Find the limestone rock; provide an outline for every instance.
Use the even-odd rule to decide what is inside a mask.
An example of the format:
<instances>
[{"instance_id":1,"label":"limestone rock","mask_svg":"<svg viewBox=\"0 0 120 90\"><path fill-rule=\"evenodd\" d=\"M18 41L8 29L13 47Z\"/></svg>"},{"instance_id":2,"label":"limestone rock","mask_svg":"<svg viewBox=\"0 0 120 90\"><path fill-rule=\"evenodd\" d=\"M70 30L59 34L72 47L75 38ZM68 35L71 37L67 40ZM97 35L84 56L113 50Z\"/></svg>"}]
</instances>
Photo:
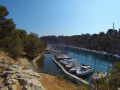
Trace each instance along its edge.
<instances>
[{"instance_id":1,"label":"limestone rock","mask_svg":"<svg viewBox=\"0 0 120 90\"><path fill-rule=\"evenodd\" d=\"M15 85L9 85L8 88L8 90L17 90L17 86Z\"/></svg>"},{"instance_id":2,"label":"limestone rock","mask_svg":"<svg viewBox=\"0 0 120 90\"><path fill-rule=\"evenodd\" d=\"M25 70L21 69L24 67L20 66L14 65L13 66L9 66L6 70L4 74L6 74L7 78L6 76L5 82L8 86L9 84L8 89L11 90L16 90L16 85L18 85L18 84L23 86L23 89L21 90L45 90L45 89L41 84L39 80L40 76L39 73L35 72L32 70L31 69Z\"/></svg>"},{"instance_id":3,"label":"limestone rock","mask_svg":"<svg viewBox=\"0 0 120 90\"><path fill-rule=\"evenodd\" d=\"M6 84L10 85L13 84L18 84L18 80L16 79L8 79L10 80L6 81Z\"/></svg>"}]
</instances>

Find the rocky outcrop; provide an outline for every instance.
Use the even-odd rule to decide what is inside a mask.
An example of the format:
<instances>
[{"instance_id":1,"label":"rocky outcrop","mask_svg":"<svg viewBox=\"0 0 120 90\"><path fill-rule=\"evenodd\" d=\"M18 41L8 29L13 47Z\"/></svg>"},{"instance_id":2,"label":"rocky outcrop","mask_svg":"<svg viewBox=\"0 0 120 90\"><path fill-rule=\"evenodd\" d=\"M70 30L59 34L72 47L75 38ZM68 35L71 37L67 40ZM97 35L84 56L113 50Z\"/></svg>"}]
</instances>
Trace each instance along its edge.
<instances>
[{"instance_id":1,"label":"rocky outcrop","mask_svg":"<svg viewBox=\"0 0 120 90\"><path fill-rule=\"evenodd\" d=\"M25 71L23 66L16 65L12 65L12 66L7 67L5 71L3 72L1 76L4 77L5 77L5 79L2 88L1 86L2 90L7 90L4 88L8 88L8 90L18 90L17 87L19 84L22 88L22 90L45 90L45 89L41 84L39 80L40 78L40 74L35 72L31 69L25 69Z\"/></svg>"}]
</instances>

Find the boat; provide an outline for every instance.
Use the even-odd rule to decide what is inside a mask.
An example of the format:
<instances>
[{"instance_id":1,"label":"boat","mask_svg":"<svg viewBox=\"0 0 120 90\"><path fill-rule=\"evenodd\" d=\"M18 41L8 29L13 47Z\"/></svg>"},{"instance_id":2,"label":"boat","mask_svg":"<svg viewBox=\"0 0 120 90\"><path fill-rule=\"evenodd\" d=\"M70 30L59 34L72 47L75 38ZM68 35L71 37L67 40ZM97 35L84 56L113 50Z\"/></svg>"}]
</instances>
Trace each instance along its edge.
<instances>
[{"instance_id":1,"label":"boat","mask_svg":"<svg viewBox=\"0 0 120 90\"><path fill-rule=\"evenodd\" d=\"M74 67L70 69L69 72L73 73L77 71L80 67Z\"/></svg>"},{"instance_id":2,"label":"boat","mask_svg":"<svg viewBox=\"0 0 120 90\"><path fill-rule=\"evenodd\" d=\"M69 69L71 69L73 67L71 63L65 66L65 67Z\"/></svg>"},{"instance_id":3,"label":"boat","mask_svg":"<svg viewBox=\"0 0 120 90\"><path fill-rule=\"evenodd\" d=\"M78 61L74 59L72 62L72 66L73 66L69 71L69 72L74 73L80 68L81 68L79 62Z\"/></svg>"},{"instance_id":4,"label":"boat","mask_svg":"<svg viewBox=\"0 0 120 90\"><path fill-rule=\"evenodd\" d=\"M71 64L71 61L69 60L64 60L62 64L65 65Z\"/></svg>"},{"instance_id":5,"label":"boat","mask_svg":"<svg viewBox=\"0 0 120 90\"><path fill-rule=\"evenodd\" d=\"M112 55L118 59L120 59L120 56L116 54Z\"/></svg>"},{"instance_id":6,"label":"boat","mask_svg":"<svg viewBox=\"0 0 120 90\"><path fill-rule=\"evenodd\" d=\"M97 80L99 80L101 78L105 78L107 75L107 73L103 71L99 72L97 72L93 74L92 79Z\"/></svg>"},{"instance_id":7,"label":"boat","mask_svg":"<svg viewBox=\"0 0 120 90\"><path fill-rule=\"evenodd\" d=\"M67 59L71 59L71 57L66 54L59 54L56 56L56 60L60 60Z\"/></svg>"},{"instance_id":8,"label":"boat","mask_svg":"<svg viewBox=\"0 0 120 90\"><path fill-rule=\"evenodd\" d=\"M81 67L82 68L79 68L76 72L78 76L85 76L93 72L94 70L94 68L92 68L88 65L83 64Z\"/></svg>"},{"instance_id":9,"label":"boat","mask_svg":"<svg viewBox=\"0 0 120 90\"><path fill-rule=\"evenodd\" d=\"M62 64L63 64L64 60L60 60L59 63Z\"/></svg>"}]
</instances>

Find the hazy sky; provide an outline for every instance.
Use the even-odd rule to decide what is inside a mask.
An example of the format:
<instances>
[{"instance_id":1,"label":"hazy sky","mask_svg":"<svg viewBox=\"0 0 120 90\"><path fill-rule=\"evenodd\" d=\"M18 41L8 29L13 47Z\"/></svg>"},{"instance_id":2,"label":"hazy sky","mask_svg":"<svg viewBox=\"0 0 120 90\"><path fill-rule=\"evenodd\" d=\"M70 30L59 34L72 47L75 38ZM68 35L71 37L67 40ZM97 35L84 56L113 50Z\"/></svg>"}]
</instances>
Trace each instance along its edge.
<instances>
[{"instance_id":1,"label":"hazy sky","mask_svg":"<svg viewBox=\"0 0 120 90\"><path fill-rule=\"evenodd\" d=\"M0 5L5 5L10 13L8 17L11 18L13 18L14 22L17 24L17 28L26 30L28 33L32 32L36 33L40 36L47 35L78 35L82 33L88 33L92 34L94 33L98 33L102 31L106 32L109 28L112 28L113 21L115 24L115 29L117 29L117 31L120 27L120 0L0 0Z\"/></svg>"}]
</instances>

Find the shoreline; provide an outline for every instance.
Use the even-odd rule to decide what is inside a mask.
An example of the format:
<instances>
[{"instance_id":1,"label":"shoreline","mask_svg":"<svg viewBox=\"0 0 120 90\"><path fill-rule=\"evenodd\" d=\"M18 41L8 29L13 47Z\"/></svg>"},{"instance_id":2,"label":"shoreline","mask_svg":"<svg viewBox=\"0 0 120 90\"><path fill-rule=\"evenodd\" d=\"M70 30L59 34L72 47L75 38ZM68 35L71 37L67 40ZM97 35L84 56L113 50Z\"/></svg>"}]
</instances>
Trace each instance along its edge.
<instances>
[{"instance_id":1,"label":"shoreline","mask_svg":"<svg viewBox=\"0 0 120 90\"><path fill-rule=\"evenodd\" d=\"M40 73L40 72L39 68L37 64L37 60L41 58L41 57L44 53L42 51L42 53L37 56L37 57L32 60L32 62L30 62L33 68L36 72Z\"/></svg>"},{"instance_id":2,"label":"shoreline","mask_svg":"<svg viewBox=\"0 0 120 90\"><path fill-rule=\"evenodd\" d=\"M97 54L98 54L109 57L109 56L113 57L117 59L120 59L120 55L116 54L114 54L102 51L93 50L85 48L78 47L74 46L64 45L62 46L65 46L76 49L82 50L87 52L91 52ZM52 45L60 46L61 45L53 44Z\"/></svg>"},{"instance_id":3,"label":"shoreline","mask_svg":"<svg viewBox=\"0 0 120 90\"><path fill-rule=\"evenodd\" d=\"M120 59L120 56L119 55L106 52L102 51L93 50L84 48L72 46L67 46L69 47L79 49L84 51L91 52L93 53L102 55L107 56L113 56L115 58Z\"/></svg>"},{"instance_id":4,"label":"shoreline","mask_svg":"<svg viewBox=\"0 0 120 90\"><path fill-rule=\"evenodd\" d=\"M39 54L36 58L31 61L33 62L30 62L33 67L34 70L38 72L38 68L39 69L37 64L36 61L41 58L41 56L44 54Z\"/></svg>"}]
</instances>

